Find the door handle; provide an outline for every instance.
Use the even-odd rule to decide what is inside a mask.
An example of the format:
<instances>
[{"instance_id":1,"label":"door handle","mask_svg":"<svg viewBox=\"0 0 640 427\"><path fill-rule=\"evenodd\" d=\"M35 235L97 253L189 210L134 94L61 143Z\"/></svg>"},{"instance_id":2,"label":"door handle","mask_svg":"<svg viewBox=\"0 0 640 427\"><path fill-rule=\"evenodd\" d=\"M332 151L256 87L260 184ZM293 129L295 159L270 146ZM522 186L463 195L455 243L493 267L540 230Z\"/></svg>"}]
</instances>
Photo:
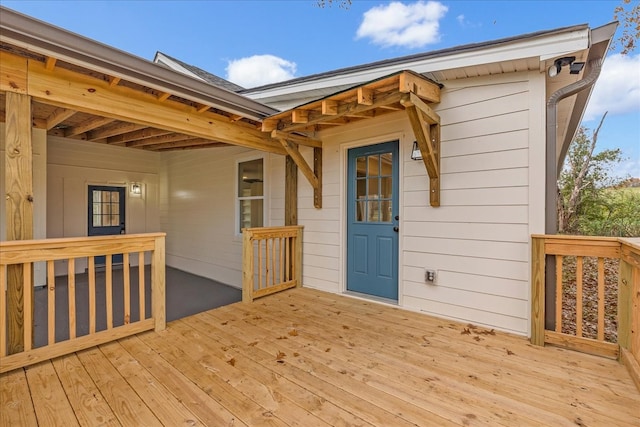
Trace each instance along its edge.
<instances>
[{"instance_id":1,"label":"door handle","mask_svg":"<svg viewBox=\"0 0 640 427\"><path fill-rule=\"evenodd\" d=\"M394 232L398 232L399 231L399 227L398 226L394 226L393 229Z\"/></svg>"}]
</instances>

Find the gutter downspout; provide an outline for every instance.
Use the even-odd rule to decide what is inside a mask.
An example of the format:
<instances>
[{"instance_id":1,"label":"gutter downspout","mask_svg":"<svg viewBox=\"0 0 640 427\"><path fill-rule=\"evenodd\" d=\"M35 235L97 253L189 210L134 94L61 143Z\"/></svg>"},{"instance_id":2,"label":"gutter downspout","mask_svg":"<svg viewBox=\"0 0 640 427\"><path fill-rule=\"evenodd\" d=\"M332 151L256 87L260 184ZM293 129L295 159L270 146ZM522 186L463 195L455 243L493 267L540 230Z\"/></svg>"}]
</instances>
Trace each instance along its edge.
<instances>
[{"instance_id":1,"label":"gutter downspout","mask_svg":"<svg viewBox=\"0 0 640 427\"><path fill-rule=\"evenodd\" d=\"M547 101L546 118L546 170L545 175L546 179L545 188L545 234L557 234L558 229L557 216L557 181L561 167L557 158L557 105L562 100L592 87L599 76L602 68L603 58L599 58L589 62L590 72L586 77L554 92ZM545 303L545 328L555 330L555 293L556 275L555 257L547 255L545 271L546 282Z\"/></svg>"}]
</instances>

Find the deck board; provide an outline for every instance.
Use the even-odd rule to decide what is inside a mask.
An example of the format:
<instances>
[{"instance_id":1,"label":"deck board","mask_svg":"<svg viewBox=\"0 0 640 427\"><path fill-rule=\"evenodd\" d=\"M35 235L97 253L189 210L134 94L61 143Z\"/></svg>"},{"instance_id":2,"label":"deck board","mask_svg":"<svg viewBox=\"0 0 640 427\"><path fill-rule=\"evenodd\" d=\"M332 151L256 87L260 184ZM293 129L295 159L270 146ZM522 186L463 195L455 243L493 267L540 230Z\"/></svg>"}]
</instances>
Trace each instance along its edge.
<instances>
[{"instance_id":1,"label":"deck board","mask_svg":"<svg viewBox=\"0 0 640 427\"><path fill-rule=\"evenodd\" d=\"M616 361L556 348L532 346L522 337L440 319L363 300L303 288L290 290L246 304L233 304L169 323L167 330L158 333L150 331L0 376L0 425L47 425L58 421L70 425L149 425L266 426L471 426L475 425L522 426L573 426L577 425L640 426L640 394L623 366Z\"/></svg>"}]
</instances>

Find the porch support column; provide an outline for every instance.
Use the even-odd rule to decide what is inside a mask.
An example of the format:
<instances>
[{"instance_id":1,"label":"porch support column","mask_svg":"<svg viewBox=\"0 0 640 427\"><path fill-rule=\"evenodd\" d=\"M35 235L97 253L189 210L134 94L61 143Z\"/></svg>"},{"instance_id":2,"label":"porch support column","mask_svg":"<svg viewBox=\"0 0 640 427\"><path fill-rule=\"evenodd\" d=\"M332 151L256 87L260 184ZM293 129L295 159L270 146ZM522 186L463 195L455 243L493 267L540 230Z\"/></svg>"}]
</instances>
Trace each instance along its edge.
<instances>
[{"instance_id":1,"label":"porch support column","mask_svg":"<svg viewBox=\"0 0 640 427\"><path fill-rule=\"evenodd\" d=\"M313 170L308 164L300 152L298 142L303 138L297 135L292 135L275 130L271 132L272 138L279 140L289 156L295 163L302 173L307 179L311 185L314 191L314 207L320 209L322 206L322 148L319 146L314 146ZM315 141L319 143L314 145L321 145L321 141L304 138L305 141Z\"/></svg>"},{"instance_id":2,"label":"porch support column","mask_svg":"<svg viewBox=\"0 0 640 427\"><path fill-rule=\"evenodd\" d=\"M298 167L291 157L291 156L286 155L285 176L285 226L298 225L297 211L298 193Z\"/></svg>"},{"instance_id":3,"label":"porch support column","mask_svg":"<svg viewBox=\"0 0 640 427\"><path fill-rule=\"evenodd\" d=\"M5 177L6 219L6 240L33 240L33 166L31 116L31 97L25 94L6 91ZM33 283L25 291L23 282L25 273L22 265L10 265L7 269L8 354L14 354L24 350L24 328L33 326L24 324L25 314L23 310L24 292L30 292L33 300Z\"/></svg>"}]
</instances>

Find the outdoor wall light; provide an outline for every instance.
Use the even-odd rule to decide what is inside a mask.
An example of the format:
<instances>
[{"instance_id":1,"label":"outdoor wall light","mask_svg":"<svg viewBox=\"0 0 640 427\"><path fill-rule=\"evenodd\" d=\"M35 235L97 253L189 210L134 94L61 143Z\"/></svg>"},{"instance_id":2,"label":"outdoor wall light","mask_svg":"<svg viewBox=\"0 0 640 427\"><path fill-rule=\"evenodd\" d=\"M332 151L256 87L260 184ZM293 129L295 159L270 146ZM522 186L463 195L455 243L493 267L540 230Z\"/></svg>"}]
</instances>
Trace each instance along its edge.
<instances>
[{"instance_id":1,"label":"outdoor wall light","mask_svg":"<svg viewBox=\"0 0 640 427\"><path fill-rule=\"evenodd\" d=\"M422 154L418 146L418 145L417 141L413 141L413 146L411 154L411 159L414 160L422 160Z\"/></svg>"},{"instance_id":2,"label":"outdoor wall light","mask_svg":"<svg viewBox=\"0 0 640 427\"><path fill-rule=\"evenodd\" d=\"M131 194L137 195L141 195L142 191L142 187L140 183L134 183L131 183L130 190Z\"/></svg>"},{"instance_id":3,"label":"outdoor wall light","mask_svg":"<svg viewBox=\"0 0 640 427\"><path fill-rule=\"evenodd\" d=\"M549 67L548 72L548 76L553 78L560 73L563 66L569 65L571 74L578 74L584 65L584 63L576 63L583 65L575 72L573 72L573 64L576 58L574 55L570 57L563 57L555 60L553 65Z\"/></svg>"},{"instance_id":4,"label":"outdoor wall light","mask_svg":"<svg viewBox=\"0 0 640 427\"><path fill-rule=\"evenodd\" d=\"M584 68L585 64L584 62L572 62L570 66L570 74L579 74L582 70Z\"/></svg>"}]
</instances>

